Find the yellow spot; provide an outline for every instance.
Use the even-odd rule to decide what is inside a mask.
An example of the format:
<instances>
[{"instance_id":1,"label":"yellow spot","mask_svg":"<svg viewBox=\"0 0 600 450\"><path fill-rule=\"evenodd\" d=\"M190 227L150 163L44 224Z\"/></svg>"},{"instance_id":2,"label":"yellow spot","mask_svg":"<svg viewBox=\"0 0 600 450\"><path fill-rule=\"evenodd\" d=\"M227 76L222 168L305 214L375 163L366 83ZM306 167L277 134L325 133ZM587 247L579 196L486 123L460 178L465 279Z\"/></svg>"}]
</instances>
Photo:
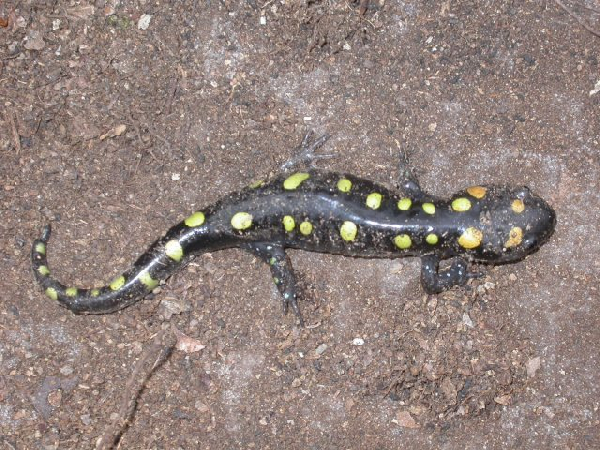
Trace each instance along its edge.
<instances>
[{"instance_id":1,"label":"yellow spot","mask_svg":"<svg viewBox=\"0 0 600 450\"><path fill-rule=\"evenodd\" d=\"M90 291L90 296L95 297L97 297L100 293L99 289L98 289L95 288Z\"/></svg>"},{"instance_id":2,"label":"yellow spot","mask_svg":"<svg viewBox=\"0 0 600 450\"><path fill-rule=\"evenodd\" d=\"M249 187L251 189L256 189L264 185L265 181L263 180L257 180L250 184Z\"/></svg>"},{"instance_id":3,"label":"yellow spot","mask_svg":"<svg viewBox=\"0 0 600 450\"><path fill-rule=\"evenodd\" d=\"M285 190L293 190L298 188L301 183L311 176L307 173L303 172L299 172L292 175L285 180L283 184Z\"/></svg>"},{"instance_id":4,"label":"yellow spot","mask_svg":"<svg viewBox=\"0 0 600 450\"><path fill-rule=\"evenodd\" d=\"M398 201L397 206L399 210L403 210L404 211L409 210L412 205L412 200L409 198L403 198Z\"/></svg>"},{"instance_id":5,"label":"yellow spot","mask_svg":"<svg viewBox=\"0 0 600 450\"><path fill-rule=\"evenodd\" d=\"M350 221L345 221L340 228L340 234L343 240L348 241L352 241L356 238L357 234L358 228L356 224Z\"/></svg>"},{"instance_id":6,"label":"yellow spot","mask_svg":"<svg viewBox=\"0 0 600 450\"><path fill-rule=\"evenodd\" d=\"M523 236L523 232L522 228L518 227L512 227L509 234L509 239L505 242L504 246L507 248L518 246L522 241Z\"/></svg>"},{"instance_id":7,"label":"yellow spot","mask_svg":"<svg viewBox=\"0 0 600 450\"><path fill-rule=\"evenodd\" d=\"M453 200L451 206L454 211L457 211L462 212L467 211L471 208L471 204L470 200L464 197L460 197Z\"/></svg>"},{"instance_id":8,"label":"yellow spot","mask_svg":"<svg viewBox=\"0 0 600 450\"><path fill-rule=\"evenodd\" d=\"M65 294L70 297L74 297L76 296L78 292L77 288L73 287L70 287L65 290Z\"/></svg>"},{"instance_id":9,"label":"yellow spot","mask_svg":"<svg viewBox=\"0 0 600 450\"><path fill-rule=\"evenodd\" d=\"M240 230L244 230L248 228L252 225L253 216L246 212L237 212L231 219L231 224L234 229Z\"/></svg>"},{"instance_id":10,"label":"yellow spot","mask_svg":"<svg viewBox=\"0 0 600 450\"><path fill-rule=\"evenodd\" d=\"M43 265L42 265L38 267L38 271L41 275L46 276L47 276L51 273L50 272L47 266Z\"/></svg>"},{"instance_id":11,"label":"yellow spot","mask_svg":"<svg viewBox=\"0 0 600 450\"><path fill-rule=\"evenodd\" d=\"M350 191L352 187L352 183L350 180L346 179L340 179L337 184L337 188L342 192L346 193Z\"/></svg>"},{"instance_id":12,"label":"yellow spot","mask_svg":"<svg viewBox=\"0 0 600 450\"><path fill-rule=\"evenodd\" d=\"M437 244L439 239L437 235L433 233L431 233L427 235L425 239L428 244L433 245Z\"/></svg>"},{"instance_id":13,"label":"yellow spot","mask_svg":"<svg viewBox=\"0 0 600 450\"><path fill-rule=\"evenodd\" d=\"M180 243L176 240L170 240L165 243L165 253L168 257L177 262L180 262L183 256L183 250Z\"/></svg>"},{"instance_id":14,"label":"yellow spot","mask_svg":"<svg viewBox=\"0 0 600 450\"><path fill-rule=\"evenodd\" d=\"M311 234L313 230L313 226L310 222L306 221L305 221L301 223L299 227L300 233L306 236Z\"/></svg>"},{"instance_id":15,"label":"yellow spot","mask_svg":"<svg viewBox=\"0 0 600 450\"><path fill-rule=\"evenodd\" d=\"M58 299L58 295L57 290L51 287L48 287L45 291L45 293L49 298L53 300L57 300Z\"/></svg>"},{"instance_id":16,"label":"yellow spot","mask_svg":"<svg viewBox=\"0 0 600 450\"><path fill-rule=\"evenodd\" d=\"M269 260L269 265L273 266L277 263L277 259L275 257L271 257Z\"/></svg>"},{"instance_id":17,"label":"yellow spot","mask_svg":"<svg viewBox=\"0 0 600 450\"><path fill-rule=\"evenodd\" d=\"M205 216L203 212L202 212L196 211L198 212L195 212L190 216L184 220L185 225L189 227L197 227L203 225L205 221Z\"/></svg>"},{"instance_id":18,"label":"yellow spot","mask_svg":"<svg viewBox=\"0 0 600 450\"><path fill-rule=\"evenodd\" d=\"M125 278L122 274L121 276L115 278L109 285L110 289L114 291L116 291L120 289L125 283Z\"/></svg>"},{"instance_id":19,"label":"yellow spot","mask_svg":"<svg viewBox=\"0 0 600 450\"><path fill-rule=\"evenodd\" d=\"M397 236L394 238L394 244L400 249L407 249L411 247L412 243L410 236L406 234L402 234Z\"/></svg>"},{"instance_id":20,"label":"yellow spot","mask_svg":"<svg viewBox=\"0 0 600 450\"><path fill-rule=\"evenodd\" d=\"M474 227L469 227L461 235L458 240L459 245L467 249L472 249L477 247L480 245L483 238L483 233L478 229Z\"/></svg>"},{"instance_id":21,"label":"yellow spot","mask_svg":"<svg viewBox=\"0 0 600 450\"><path fill-rule=\"evenodd\" d=\"M486 194L487 192L487 188L480 186L473 186L466 189L467 193L476 198L479 199L483 198Z\"/></svg>"},{"instance_id":22,"label":"yellow spot","mask_svg":"<svg viewBox=\"0 0 600 450\"><path fill-rule=\"evenodd\" d=\"M436 209L434 204L432 203L423 203L422 206L423 211L428 214L432 215L434 214Z\"/></svg>"},{"instance_id":23,"label":"yellow spot","mask_svg":"<svg viewBox=\"0 0 600 450\"><path fill-rule=\"evenodd\" d=\"M283 222L284 228L287 232L291 232L294 230L295 226L295 221L293 217L289 215L287 215L283 217Z\"/></svg>"},{"instance_id":24,"label":"yellow spot","mask_svg":"<svg viewBox=\"0 0 600 450\"><path fill-rule=\"evenodd\" d=\"M522 200L518 199L515 199L512 203L511 205L511 209L516 213L521 213L524 211L525 207L525 206Z\"/></svg>"},{"instance_id":25,"label":"yellow spot","mask_svg":"<svg viewBox=\"0 0 600 450\"><path fill-rule=\"evenodd\" d=\"M275 277L273 277L273 280L276 285L279 285L281 282L279 278Z\"/></svg>"},{"instance_id":26,"label":"yellow spot","mask_svg":"<svg viewBox=\"0 0 600 450\"><path fill-rule=\"evenodd\" d=\"M35 245L35 252L44 255L46 254L46 246L44 243L40 242Z\"/></svg>"},{"instance_id":27,"label":"yellow spot","mask_svg":"<svg viewBox=\"0 0 600 450\"><path fill-rule=\"evenodd\" d=\"M148 271L144 270L145 271L140 272L138 276L138 280L147 288L150 290L152 290L158 286L159 282L158 280L152 278Z\"/></svg>"},{"instance_id":28,"label":"yellow spot","mask_svg":"<svg viewBox=\"0 0 600 450\"><path fill-rule=\"evenodd\" d=\"M381 205L382 200L383 196L381 194L377 193L372 193L367 196L366 201L366 206L370 208L375 210L379 208Z\"/></svg>"}]
</instances>

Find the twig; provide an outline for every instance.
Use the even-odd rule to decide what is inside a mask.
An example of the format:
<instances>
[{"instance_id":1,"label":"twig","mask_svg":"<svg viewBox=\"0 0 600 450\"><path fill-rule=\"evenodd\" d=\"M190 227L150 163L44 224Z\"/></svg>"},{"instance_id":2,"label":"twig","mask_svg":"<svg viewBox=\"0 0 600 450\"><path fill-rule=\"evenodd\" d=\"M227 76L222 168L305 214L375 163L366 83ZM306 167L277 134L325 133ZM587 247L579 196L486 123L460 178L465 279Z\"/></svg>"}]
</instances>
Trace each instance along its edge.
<instances>
[{"instance_id":1,"label":"twig","mask_svg":"<svg viewBox=\"0 0 600 450\"><path fill-rule=\"evenodd\" d=\"M600 14L600 8L597 8L589 6L585 4L579 4L578 6L582 8L595 13Z\"/></svg>"},{"instance_id":2,"label":"twig","mask_svg":"<svg viewBox=\"0 0 600 450\"><path fill-rule=\"evenodd\" d=\"M369 7L370 0L360 0L359 9L359 15L362 16L365 14Z\"/></svg>"},{"instance_id":3,"label":"twig","mask_svg":"<svg viewBox=\"0 0 600 450\"><path fill-rule=\"evenodd\" d=\"M118 416L106 429L104 433L96 445L96 450L109 450L115 448L118 444L120 439L129 426L133 417L137 404L137 400L144 388L146 383L154 371L166 361L177 342L177 338L171 328L157 333L137 363L131 375L127 382L119 409Z\"/></svg>"},{"instance_id":4,"label":"twig","mask_svg":"<svg viewBox=\"0 0 600 450\"><path fill-rule=\"evenodd\" d=\"M589 32L595 36L600 38L600 31L596 30L585 22L581 17L576 14L573 10L560 0L554 0L557 5L558 5L571 16L584 28Z\"/></svg>"},{"instance_id":5,"label":"twig","mask_svg":"<svg viewBox=\"0 0 600 450\"><path fill-rule=\"evenodd\" d=\"M151 149L152 145L152 142L146 144L142 137L138 121L134 117L130 110L129 115L130 120L133 125L136 132L137 137L140 143L140 148L142 152L147 151L154 160L155 162L160 163L160 162L153 153ZM138 164L139 167L139 161ZM137 166L136 169L137 172ZM134 173L135 175L135 170Z\"/></svg>"},{"instance_id":6,"label":"twig","mask_svg":"<svg viewBox=\"0 0 600 450\"><path fill-rule=\"evenodd\" d=\"M21 150L21 146L20 137L18 133L15 116L14 112L11 110L7 110L7 116L9 120L11 127L12 134L15 148L16 150L16 154L19 154Z\"/></svg>"},{"instance_id":7,"label":"twig","mask_svg":"<svg viewBox=\"0 0 600 450\"><path fill-rule=\"evenodd\" d=\"M142 138L139 126L137 121L135 120L131 111L128 111L129 118L136 132L136 134L141 146L145 145L144 141Z\"/></svg>"}]
</instances>

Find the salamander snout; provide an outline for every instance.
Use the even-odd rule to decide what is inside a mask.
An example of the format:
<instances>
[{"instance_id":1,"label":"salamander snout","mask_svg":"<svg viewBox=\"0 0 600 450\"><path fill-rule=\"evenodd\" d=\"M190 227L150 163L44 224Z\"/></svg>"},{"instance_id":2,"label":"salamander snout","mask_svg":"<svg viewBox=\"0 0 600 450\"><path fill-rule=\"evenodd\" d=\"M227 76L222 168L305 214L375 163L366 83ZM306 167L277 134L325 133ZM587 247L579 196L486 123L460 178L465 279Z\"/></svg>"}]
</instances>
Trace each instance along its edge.
<instances>
[{"instance_id":1,"label":"salamander snout","mask_svg":"<svg viewBox=\"0 0 600 450\"><path fill-rule=\"evenodd\" d=\"M489 195L482 200L483 207L480 221L482 240L482 244L474 253L477 259L499 263L517 261L538 250L552 235L556 224L556 216L554 211L543 199L532 193L530 189L524 186L515 188L501 187L489 188Z\"/></svg>"},{"instance_id":2,"label":"salamander snout","mask_svg":"<svg viewBox=\"0 0 600 450\"><path fill-rule=\"evenodd\" d=\"M530 193L524 200L525 204L530 206L523 213L526 221L525 234L523 240L523 247L530 252L534 251L547 241L553 233L556 225L556 213L544 200Z\"/></svg>"},{"instance_id":3,"label":"salamander snout","mask_svg":"<svg viewBox=\"0 0 600 450\"><path fill-rule=\"evenodd\" d=\"M543 199L532 193L528 187L521 187L513 190L508 199L507 214L503 215L503 228L508 235L502 246L502 261L511 261L520 259L538 250L550 237L554 231L556 223L556 213Z\"/></svg>"}]
</instances>

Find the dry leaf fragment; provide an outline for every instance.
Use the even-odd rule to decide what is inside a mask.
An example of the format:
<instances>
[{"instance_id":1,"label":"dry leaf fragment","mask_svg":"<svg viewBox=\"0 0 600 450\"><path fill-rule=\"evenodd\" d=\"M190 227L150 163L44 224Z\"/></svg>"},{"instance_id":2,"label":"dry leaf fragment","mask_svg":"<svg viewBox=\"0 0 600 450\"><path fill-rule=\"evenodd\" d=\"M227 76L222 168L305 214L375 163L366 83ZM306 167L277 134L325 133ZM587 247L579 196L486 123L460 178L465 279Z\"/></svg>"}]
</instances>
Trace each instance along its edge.
<instances>
[{"instance_id":1,"label":"dry leaf fragment","mask_svg":"<svg viewBox=\"0 0 600 450\"><path fill-rule=\"evenodd\" d=\"M95 7L91 5L81 5L67 8L66 12L68 17L75 19L79 19L81 20L86 19L92 16L95 11Z\"/></svg>"},{"instance_id":2,"label":"dry leaf fragment","mask_svg":"<svg viewBox=\"0 0 600 450\"><path fill-rule=\"evenodd\" d=\"M505 406L509 405L511 401L511 395L507 394L499 396L498 396L494 398L495 403Z\"/></svg>"},{"instance_id":3,"label":"dry leaf fragment","mask_svg":"<svg viewBox=\"0 0 600 450\"><path fill-rule=\"evenodd\" d=\"M185 353L194 353L199 351L205 348L205 345L202 345L201 342L196 339L190 337L181 332L177 328L173 327L174 332L177 338L176 349L184 352Z\"/></svg>"},{"instance_id":4,"label":"dry leaf fragment","mask_svg":"<svg viewBox=\"0 0 600 450\"><path fill-rule=\"evenodd\" d=\"M536 374L536 372L540 369L541 365L541 359L540 357L536 357L527 361L526 365L527 377L529 378L533 378Z\"/></svg>"},{"instance_id":5,"label":"dry leaf fragment","mask_svg":"<svg viewBox=\"0 0 600 450\"><path fill-rule=\"evenodd\" d=\"M127 125L121 124L122 125L118 125L111 130L107 133L100 136L100 140L102 141L108 137L111 137L120 136L124 133L127 128Z\"/></svg>"},{"instance_id":6,"label":"dry leaf fragment","mask_svg":"<svg viewBox=\"0 0 600 450\"><path fill-rule=\"evenodd\" d=\"M410 428L412 429L419 428L419 426L408 411L399 411L396 416L396 420L398 424L399 425L406 428Z\"/></svg>"},{"instance_id":7,"label":"dry leaf fragment","mask_svg":"<svg viewBox=\"0 0 600 450\"><path fill-rule=\"evenodd\" d=\"M100 136L100 140L104 140L109 137L113 137L122 135L126 130L127 129L126 125L122 124L116 126L115 127L105 134Z\"/></svg>"},{"instance_id":8,"label":"dry leaf fragment","mask_svg":"<svg viewBox=\"0 0 600 450\"><path fill-rule=\"evenodd\" d=\"M28 50L32 50L39 51L45 47L45 43L42 32L38 30L30 30L27 35L25 41L24 47Z\"/></svg>"}]
</instances>

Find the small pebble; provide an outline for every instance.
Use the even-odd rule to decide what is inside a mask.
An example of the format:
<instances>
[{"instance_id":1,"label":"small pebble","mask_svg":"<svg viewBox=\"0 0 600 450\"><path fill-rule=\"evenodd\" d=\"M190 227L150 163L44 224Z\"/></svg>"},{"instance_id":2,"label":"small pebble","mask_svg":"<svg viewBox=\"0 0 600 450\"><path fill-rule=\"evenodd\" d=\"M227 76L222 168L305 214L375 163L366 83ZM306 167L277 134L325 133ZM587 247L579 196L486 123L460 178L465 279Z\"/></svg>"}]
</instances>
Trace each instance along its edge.
<instances>
[{"instance_id":1,"label":"small pebble","mask_svg":"<svg viewBox=\"0 0 600 450\"><path fill-rule=\"evenodd\" d=\"M195 407L199 412L204 413L208 412L209 411L209 407L205 404L200 401L196 401L195 403Z\"/></svg>"},{"instance_id":2,"label":"small pebble","mask_svg":"<svg viewBox=\"0 0 600 450\"><path fill-rule=\"evenodd\" d=\"M555 414L550 407L544 407L543 410L544 414L550 419L553 419L555 416Z\"/></svg>"},{"instance_id":3,"label":"small pebble","mask_svg":"<svg viewBox=\"0 0 600 450\"><path fill-rule=\"evenodd\" d=\"M91 423L91 416L88 414L83 414L85 415L81 415L80 418L83 424L87 426L89 426Z\"/></svg>"},{"instance_id":4,"label":"small pebble","mask_svg":"<svg viewBox=\"0 0 600 450\"><path fill-rule=\"evenodd\" d=\"M315 353L319 355L323 354L326 350L328 348L327 344L325 344L323 343L316 348Z\"/></svg>"},{"instance_id":5,"label":"small pebble","mask_svg":"<svg viewBox=\"0 0 600 450\"><path fill-rule=\"evenodd\" d=\"M364 340L361 338L354 338L352 342L352 344L356 346L360 346L364 345Z\"/></svg>"},{"instance_id":6,"label":"small pebble","mask_svg":"<svg viewBox=\"0 0 600 450\"><path fill-rule=\"evenodd\" d=\"M62 392L59 388L58 390L51 391L48 395L47 400L50 405L55 408L60 407L62 400Z\"/></svg>"},{"instance_id":7,"label":"small pebble","mask_svg":"<svg viewBox=\"0 0 600 450\"><path fill-rule=\"evenodd\" d=\"M470 328L473 328L474 326L473 322L469 315L466 313L464 313L462 317L462 322L463 320L464 325Z\"/></svg>"},{"instance_id":8,"label":"small pebble","mask_svg":"<svg viewBox=\"0 0 600 450\"><path fill-rule=\"evenodd\" d=\"M152 15L144 14L139 18L137 26L139 30L147 30L149 27L151 21Z\"/></svg>"},{"instance_id":9,"label":"small pebble","mask_svg":"<svg viewBox=\"0 0 600 450\"><path fill-rule=\"evenodd\" d=\"M62 375L67 376L71 375L73 373L73 369L71 366L67 365L65 366L64 366L59 370Z\"/></svg>"}]
</instances>

